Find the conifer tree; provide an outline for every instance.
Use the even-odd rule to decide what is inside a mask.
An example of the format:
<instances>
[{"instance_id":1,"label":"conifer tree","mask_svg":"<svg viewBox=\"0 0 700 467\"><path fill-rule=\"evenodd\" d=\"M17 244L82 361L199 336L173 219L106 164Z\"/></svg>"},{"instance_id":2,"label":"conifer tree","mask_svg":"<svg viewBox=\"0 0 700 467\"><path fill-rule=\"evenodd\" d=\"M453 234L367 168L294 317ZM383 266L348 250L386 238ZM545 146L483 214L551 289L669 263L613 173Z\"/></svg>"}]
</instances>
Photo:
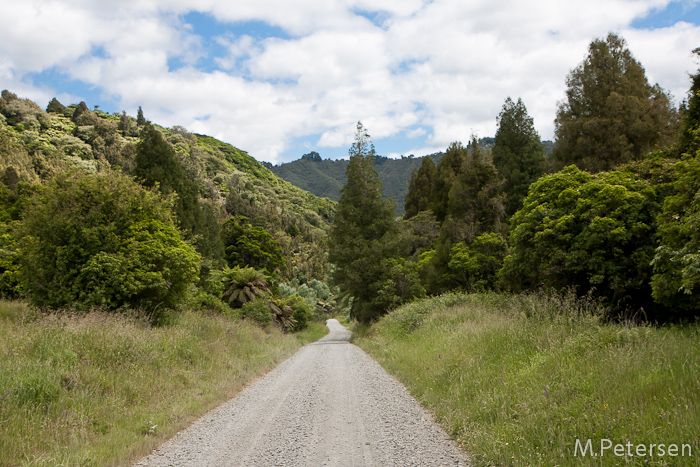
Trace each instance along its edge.
<instances>
[{"instance_id":1,"label":"conifer tree","mask_svg":"<svg viewBox=\"0 0 700 467\"><path fill-rule=\"evenodd\" d=\"M467 164L467 158L468 150L459 142L452 142L438 164L433 180L431 191L430 208L435 215L438 222L442 223L445 219L447 215L449 199L449 193L459 174L463 173Z\"/></svg>"},{"instance_id":2,"label":"conifer tree","mask_svg":"<svg viewBox=\"0 0 700 467\"><path fill-rule=\"evenodd\" d=\"M135 160L136 166L133 173L136 178L141 180L143 185L149 187L158 184L160 191L167 196L173 192L177 194L177 216L181 228L189 233L188 237L192 235L199 221L200 213L198 202L197 188L194 182L187 178L185 171L178 160L174 149L165 139L160 131L148 123L142 132L140 141L137 146L137 152Z\"/></svg>"},{"instance_id":3,"label":"conifer tree","mask_svg":"<svg viewBox=\"0 0 700 467\"><path fill-rule=\"evenodd\" d=\"M409 190L405 199L405 220L410 219L420 212L429 210L430 206L430 200L431 190L436 171L435 165L431 157L424 157L420 168L414 170L409 185Z\"/></svg>"},{"instance_id":4,"label":"conifer tree","mask_svg":"<svg viewBox=\"0 0 700 467\"><path fill-rule=\"evenodd\" d=\"M47 107L46 111L50 113L60 114L62 115L65 110L65 106L64 106L54 97L50 102Z\"/></svg>"},{"instance_id":5,"label":"conifer tree","mask_svg":"<svg viewBox=\"0 0 700 467\"><path fill-rule=\"evenodd\" d=\"M391 200L382 201L382 184L374 167L375 151L369 135L359 121L354 143L349 151L350 161L346 169L347 183L342 189L330 235L329 260L336 266L331 279L345 294L353 298L351 312L353 317L363 322L368 322L378 318L384 311L376 300L384 274L382 262L394 256L396 252L394 240L397 226L394 216L395 203Z\"/></svg>"},{"instance_id":6,"label":"conifer tree","mask_svg":"<svg viewBox=\"0 0 700 467\"><path fill-rule=\"evenodd\" d=\"M146 124L147 120L145 119L143 111L141 106L138 107L137 116L137 126L142 126Z\"/></svg>"},{"instance_id":7,"label":"conifer tree","mask_svg":"<svg viewBox=\"0 0 700 467\"><path fill-rule=\"evenodd\" d=\"M606 40L596 39L589 45L589 52L583 63L571 72L567 78L566 101L560 104L555 122L556 146L554 156L559 166L576 164L579 168L593 172L604 171L626 162L637 159L649 151L669 144L675 135L677 126L677 114L667 93L657 85L652 86L648 83L644 69L627 48L625 40L611 32Z\"/></svg>"},{"instance_id":8,"label":"conifer tree","mask_svg":"<svg viewBox=\"0 0 700 467\"><path fill-rule=\"evenodd\" d=\"M700 68L697 73L691 76L692 83L688 95L687 102L683 111L679 141L679 147L680 153L694 154L700 147ZM700 47L694 50L693 53L700 57Z\"/></svg>"},{"instance_id":9,"label":"conifer tree","mask_svg":"<svg viewBox=\"0 0 700 467\"><path fill-rule=\"evenodd\" d=\"M492 152L493 162L499 173L505 180L504 189L506 193L506 214L509 218L519 209L530 185L544 173L545 151L538 134L534 127L533 120L528 114L525 106L520 98L515 103L508 97L498 118L498 127Z\"/></svg>"}]
</instances>

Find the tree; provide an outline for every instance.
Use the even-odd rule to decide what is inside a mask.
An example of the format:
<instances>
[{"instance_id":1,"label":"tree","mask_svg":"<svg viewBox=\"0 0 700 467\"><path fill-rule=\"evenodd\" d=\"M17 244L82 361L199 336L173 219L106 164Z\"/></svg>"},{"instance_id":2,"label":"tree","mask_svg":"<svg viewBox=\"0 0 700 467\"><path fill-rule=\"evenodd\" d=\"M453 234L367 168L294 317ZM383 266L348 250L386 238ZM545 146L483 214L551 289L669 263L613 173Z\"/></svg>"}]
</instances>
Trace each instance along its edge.
<instances>
[{"instance_id":1,"label":"tree","mask_svg":"<svg viewBox=\"0 0 700 467\"><path fill-rule=\"evenodd\" d=\"M363 322L370 322L388 310L382 309L382 304L387 302L386 296L379 302L377 297L385 272L382 268L382 262L398 255L395 238L397 224L394 218L394 204L392 200L382 201L382 184L374 167L375 150L369 135L359 121L354 143L349 151L350 161L346 170L347 182L341 192L334 221L329 236L329 261L335 265L331 280L346 294L353 298L351 312L351 316Z\"/></svg>"},{"instance_id":2,"label":"tree","mask_svg":"<svg viewBox=\"0 0 700 467\"><path fill-rule=\"evenodd\" d=\"M265 269L268 274L273 274L278 267L283 266L285 262L278 244L263 227L251 225L245 215L230 219L225 222L222 229L222 237L225 249L225 258L230 267L247 266L259 269Z\"/></svg>"},{"instance_id":3,"label":"tree","mask_svg":"<svg viewBox=\"0 0 700 467\"><path fill-rule=\"evenodd\" d=\"M567 76L566 100L559 105L555 125L556 146L554 156L560 167L569 164L576 164L579 168L593 172L609 170L620 164L637 159L650 150L669 144L675 135L677 124L677 114L672 106L670 96L658 85L652 86L648 83L644 69L633 57L622 38L610 32L606 40L596 39L590 44L588 54L584 61Z\"/></svg>"},{"instance_id":4,"label":"tree","mask_svg":"<svg viewBox=\"0 0 700 467\"><path fill-rule=\"evenodd\" d=\"M501 267L508 250L507 242L499 233L489 232L479 236L470 245L463 242L452 245L450 255L447 278L452 284L469 292L483 292L494 288L497 281L497 274Z\"/></svg>"},{"instance_id":5,"label":"tree","mask_svg":"<svg viewBox=\"0 0 700 467\"><path fill-rule=\"evenodd\" d=\"M450 238L454 242L466 241L470 243L482 233L500 231L504 213L503 180L491 160L478 145L475 137L472 137L470 148L467 152L461 171L457 173L448 193L447 201L446 219L442 226L442 230L448 233Z\"/></svg>"},{"instance_id":6,"label":"tree","mask_svg":"<svg viewBox=\"0 0 700 467\"><path fill-rule=\"evenodd\" d=\"M523 207L512 217L510 235L511 255L506 258L501 277L516 291L525 290L544 286L559 289L576 286L580 294L591 292L606 299L607 303L622 309L626 307L637 310L642 306L649 308L653 305L649 283L651 276L651 261L654 255L654 220L661 207L655 189L651 184L629 172L615 171L592 175L573 166L568 166L560 172L542 177L532 185Z\"/></svg>"},{"instance_id":7,"label":"tree","mask_svg":"<svg viewBox=\"0 0 700 467\"><path fill-rule=\"evenodd\" d=\"M690 76L692 84L688 93L687 102L684 107L682 115L681 128L679 140L679 153L695 154L700 148L700 68L697 73ZM693 50L693 53L700 58L700 47Z\"/></svg>"},{"instance_id":8,"label":"tree","mask_svg":"<svg viewBox=\"0 0 700 467\"><path fill-rule=\"evenodd\" d=\"M505 210L509 219L520 207L530 185L544 173L545 161L545 149L524 104L519 97L516 104L508 97L498 118L498 127L492 152L493 162L501 176L505 179L504 190L506 194Z\"/></svg>"},{"instance_id":9,"label":"tree","mask_svg":"<svg viewBox=\"0 0 700 467\"><path fill-rule=\"evenodd\" d=\"M672 184L673 192L664 199L663 208L657 219L660 242L653 260L654 274L652 280L653 295L657 302L667 305L677 312L690 312L697 315L700 311L700 247L700 171L700 149L694 157L686 157L674 165L674 172L676 179Z\"/></svg>"},{"instance_id":10,"label":"tree","mask_svg":"<svg viewBox=\"0 0 700 467\"><path fill-rule=\"evenodd\" d=\"M405 199L405 211L406 209L405 219L409 219L415 216L420 212L429 210L430 206L430 200L432 185L436 172L436 168L433 160L429 157L424 157L421 166L418 170L414 169L409 185L409 190Z\"/></svg>"},{"instance_id":11,"label":"tree","mask_svg":"<svg viewBox=\"0 0 700 467\"><path fill-rule=\"evenodd\" d=\"M458 175L464 171L467 163L467 158L468 150L459 142L452 142L437 166L431 189L431 193L430 208L435 215L438 222L442 223L447 216L449 200L449 193L457 179Z\"/></svg>"},{"instance_id":12,"label":"tree","mask_svg":"<svg viewBox=\"0 0 700 467\"><path fill-rule=\"evenodd\" d=\"M429 265L430 274L424 274L428 281L426 287L429 293L439 293L454 286L449 268L453 245L462 242L468 246L484 233L500 231L504 214L503 180L488 156L482 150L474 136L468 149L457 143L452 144L438 166L433 190L434 208L445 214Z\"/></svg>"},{"instance_id":13,"label":"tree","mask_svg":"<svg viewBox=\"0 0 700 467\"><path fill-rule=\"evenodd\" d=\"M197 277L200 259L194 248L182 239L171 214L171 204L156 193L145 189L126 177L118 175L61 174L49 186L39 192L28 207L22 226L23 235L20 274L24 290L35 305L52 309L76 306L84 309L97 306L112 310L125 306L143 309L153 314L164 308L177 306Z\"/></svg>"},{"instance_id":14,"label":"tree","mask_svg":"<svg viewBox=\"0 0 700 467\"><path fill-rule=\"evenodd\" d=\"M65 106L64 106L54 97L49 103L46 110L47 112L56 114L63 115L63 114L65 110Z\"/></svg>"},{"instance_id":15,"label":"tree","mask_svg":"<svg viewBox=\"0 0 700 467\"><path fill-rule=\"evenodd\" d=\"M157 186L164 195L177 194L177 216L182 229L193 235L196 227L199 222L200 214L196 184L188 178L171 144L167 142L160 131L148 123L143 130L138 144L133 175L142 182L145 187L152 187Z\"/></svg>"},{"instance_id":16,"label":"tree","mask_svg":"<svg viewBox=\"0 0 700 467\"><path fill-rule=\"evenodd\" d=\"M141 126L146 125L147 121L144 116L143 110L142 110L141 106L138 107L137 116L137 126Z\"/></svg>"}]
</instances>

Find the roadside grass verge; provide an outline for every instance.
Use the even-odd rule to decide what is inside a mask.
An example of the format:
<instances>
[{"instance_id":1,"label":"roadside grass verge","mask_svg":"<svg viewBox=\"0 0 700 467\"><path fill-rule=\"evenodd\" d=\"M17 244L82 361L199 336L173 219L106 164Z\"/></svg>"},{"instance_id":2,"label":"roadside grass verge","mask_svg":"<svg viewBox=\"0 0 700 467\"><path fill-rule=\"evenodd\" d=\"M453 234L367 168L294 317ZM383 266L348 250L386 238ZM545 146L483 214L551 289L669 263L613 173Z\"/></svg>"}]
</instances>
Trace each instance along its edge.
<instances>
[{"instance_id":1,"label":"roadside grass verge","mask_svg":"<svg viewBox=\"0 0 700 467\"><path fill-rule=\"evenodd\" d=\"M275 328L262 329L250 323L221 315L184 311L167 326L152 327L143 319L96 312L82 316L38 314L21 303L0 301L0 466L106 466L129 465L210 409L230 398L251 380L263 374L294 353L302 344L322 337L326 331L322 323L309 323L309 329L296 334L284 334Z\"/></svg>"},{"instance_id":2,"label":"roadside grass verge","mask_svg":"<svg viewBox=\"0 0 700 467\"><path fill-rule=\"evenodd\" d=\"M407 386L411 393L435 414L438 421L471 457L475 466L527 466L700 465L700 324L665 326L610 324L600 320L603 310L589 300L541 294L513 296L495 294L473 295L450 294L405 305L369 328L361 329L353 340ZM575 450L578 438L584 447L589 438L596 457ZM623 457L613 453L616 444L625 444ZM644 456L634 456L638 444L647 448ZM612 446L601 453L601 440L611 440ZM678 456L670 456L670 444L678 445ZM664 444L665 455L661 456L658 444ZM655 443L653 455L647 449Z\"/></svg>"}]
</instances>

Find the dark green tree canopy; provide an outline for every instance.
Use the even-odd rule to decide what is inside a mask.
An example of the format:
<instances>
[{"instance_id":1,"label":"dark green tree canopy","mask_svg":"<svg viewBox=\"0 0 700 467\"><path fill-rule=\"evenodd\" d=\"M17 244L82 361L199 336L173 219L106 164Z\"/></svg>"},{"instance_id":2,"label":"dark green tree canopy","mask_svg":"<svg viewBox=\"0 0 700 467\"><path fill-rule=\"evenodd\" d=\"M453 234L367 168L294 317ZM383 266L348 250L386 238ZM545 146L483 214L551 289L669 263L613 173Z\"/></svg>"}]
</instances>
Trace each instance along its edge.
<instances>
[{"instance_id":1,"label":"dark green tree canopy","mask_svg":"<svg viewBox=\"0 0 700 467\"><path fill-rule=\"evenodd\" d=\"M653 260L654 272L652 283L654 298L659 302L667 305L677 312L692 312L696 314L700 311L700 231L700 159L700 150L692 157L688 156L675 164L673 172L676 179L671 185L674 189L664 200L663 209L657 219L660 242Z\"/></svg>"},{"instance_id":2,"label":"dark green tree canopy","mask_svg":"<svg viewBox=\"0 0 700 467\"><path fill-rule=\"evenodd\" d=\"M460 174L464 172L467 164L467 158L468 150L459 142L453 142L448 148L445 154L437 166L431 189L431 195L430 208L435 215L437 220L442 223L448 215L449 194L451 189Z\"/></svg>"},{"instance_id":3,"label":"dark green tree canopy","mask_svg":"<svg viewBox=\"0 0 700 467\"><path fill-rule=\"evenodd\" d=\"M544 173L545 163L545 149L524 104L519 97L517 104L508 97L498 118L498 127L492 152L493 162L499 173L505 180L504 190L506 194L506 214L509 218L519 209L530 185Z\"/></svg>"},{"instance_id":4,"label":"dark green tree canopy","mask_svg":"<svg viewBox=\"0 0 700 467\"><path fill-rule=\"evenodd\" d=\"M64 106L54 97L49 103L46 110L47 112L52 113L63 115L63 114L65 110L65 106Z\"/></svg>"},{"instance_id":5,"label":"dark green tree canopy","mask_svg":"<svg viewBox=\"0 0 700 467\"><path fill-rule=\"evenodd\" d=\"M352 298L351 315L362 322L372 321L387 311L387 307L414 297L421 289L410 285L417 281L417 275L404 270L402 261L398 260L397 233L398 225L394 217L394 204L392 200L382 201L382 184L374 167L375 157L373 144L362 124L358 122L355 140L349 152L350 160L346 170L347 182L343 188L330 234L329 259L335 266L331 279L345 295ZM391 277L387 278L387 271L391 271Z\"/></svg>"},{"instance_id":6,"label":"dark green tree canopy","mask_svg":"<svg viewBox=\"0 0 700 467\"><path fill-rule=\"evenodd\" d=\"M116 309L126 305L152 312L161 306L172 307L179 303L187 289L197 278L200 258L192 246L183 241L174 223L170 204L154 192L147 190L125 177L112 174L104 175L60 175L47 187L39 192L27 210L22 227L24 234L20 273L25 290L36 305L52 308L76 306L87 308L94 306Z\"/></svg>"},{"instance_id":7,"label":"dark green tree canopy","mask_svg":"<svg viewBox=\"0 0 700 467\"><path fill-rule=\"evenodd\" d=\"M265 270L272 275L278 267L282 266L285 262L278 244L263 227L252 225L245 216L238 216L225 222L222 229L222 235L225 251L225 258L230 267L251 267Z\"/></svg>"},{"instance_id":8,"label":"dark green tree canopy","mask_svg":"<svg viewBox=\"0 0 700 467\"><path fill-rule=\"evenodd\" d=\"M187 175L180 162L172 145L165 139L160 131L154 126L147 124L142 131L140 140L138 144L133 174L145 187L153 187L157 185L164 195L177 194L177 215L181 228L192 235L200 219L200 212L198 201L197 186Z\"/></svg>"},{"instance_id":9,"label":"dark green tree canopy","mask_svg":"<svg viewBox=\"0 0 700 467\"><path fill-rule=\"evenodd\" d=\"M690 76L691 80L691 85L683 112L679 140L679 153L693 154L700 149L700 68L697 73ZM700 59L700 47L692 52Z\"/></svg>"},{"instance_id":10,"label":"dark green tree canopy","mask_svg":"<svg viewBox=\"0 0 700 467\"><path fill-rule=\"evenodd\" d=\"M566 100L560 104L555 123L556 146L554 156L560 166L574 164L585 170L596 172L610 169L625 162L637 159L650 150L667 145L675 135L677 124L677 113L672 106L670 96L657 85L652 86L648 83L644 69L627 48L625 40L611 32L605 40L597 39L590 44L588 54L582 63L568 74Z\"/></svg>"},{"instance_id":11,"label":"dark green tree canopy","mask_svg":"<svg viewBox=\"0 0 700 467\"><path fill-rule=\"evenodd\" d=\"M406 209L405 219L409 219L415 216L420 212L430 210L430 200L432 187L436 172L436 168L433 160L429 157L425 157L419 169L414 169L409 185L409 190L405 200L405 211Z\"/></svg>"}]
</instances>

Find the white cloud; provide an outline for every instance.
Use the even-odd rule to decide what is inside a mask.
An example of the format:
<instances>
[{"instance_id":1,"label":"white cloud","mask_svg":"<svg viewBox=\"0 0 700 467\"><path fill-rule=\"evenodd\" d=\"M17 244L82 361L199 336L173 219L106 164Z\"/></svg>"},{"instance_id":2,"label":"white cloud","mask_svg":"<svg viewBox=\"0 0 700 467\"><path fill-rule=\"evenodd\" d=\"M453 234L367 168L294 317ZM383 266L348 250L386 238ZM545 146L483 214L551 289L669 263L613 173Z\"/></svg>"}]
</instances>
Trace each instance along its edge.
<instances>
[{"instance_id":1,"label":"white cloud","mask_svg":"<svg viewBox=\"0 0 700 467\"><path fill-rule=\"evenodd\" d=\"M318 147L334 148L351 144L356 120L362 120L376 141L386 137L425 138L424 146L405 153L420 154L446 148L451 141L495 134L497 116L506 97L522 98L543 139L552 139L557 100L563 100L566 74L581 62L592 39L614 31L626 38L633 54L645 67L649 78L682 99L688 87L687 73L698 69L689 52L700 43L700 26L684 23L656 30L632 30L631 22L667 5L669 0L590 0L586 2L494 0L328 0L247 0L236 2L217 0L124 0L118 3L80 0L28 0L3 5L3 17L12 18L0 31L0 86L44 102L65 90L32 85L28 73L54 68L95 87L131 113L140 105L151 120L213 135L249 151L256 158L276 162L296 138L316 138ZM206 13L236 30L244 21L259 21L283 29L290 37L262 38L238 31L212 37L183 21L183 15L191 11ZM217 72L197 69L205 60ZM176 70L169 67L174 59L179 65Z\"/></svg>"}]
</instances>

